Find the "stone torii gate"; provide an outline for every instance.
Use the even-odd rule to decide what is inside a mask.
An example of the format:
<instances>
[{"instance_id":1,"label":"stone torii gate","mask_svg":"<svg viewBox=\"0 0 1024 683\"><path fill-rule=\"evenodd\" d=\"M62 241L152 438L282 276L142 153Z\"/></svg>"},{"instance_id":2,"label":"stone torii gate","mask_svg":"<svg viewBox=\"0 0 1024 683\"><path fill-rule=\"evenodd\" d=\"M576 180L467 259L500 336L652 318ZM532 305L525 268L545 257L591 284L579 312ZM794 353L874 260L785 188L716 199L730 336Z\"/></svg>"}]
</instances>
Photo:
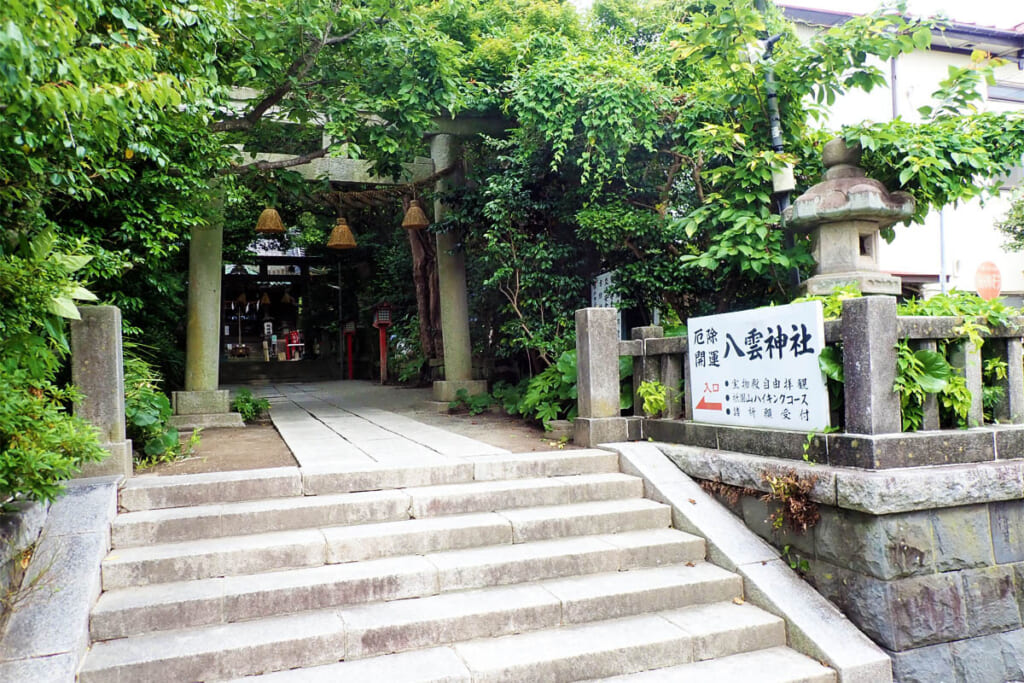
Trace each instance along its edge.
<instances>
[{"instance_id":1,"label":"stone torii gate","mask_svg":"<svg viewBox=\"0 0 1024 683\"><path fill-rule=\"evenodd\" d=\"M240 416L229 411L228 391L219 388L220 331L223 228L222 207L214 206L212 224L192 229L189 259L185 390L172 393L176 425L183 427L242 426ZM464 253L458 249L456 235L437 234L436 243L445 380L433 384L434 400L450 402L461 388L473 395L486 392L486 380L473 380ZM499 118L460 117L435 120L435 130L429 133L431 158L415 160L404 165L409 179L400 183L417 182L453 165L461 154L461 139L482 134L499 135L507 129L509 123ZM327 177L331 181L350 183L395 184L395 180L373 176L369 162L340 158L320 158L291 169L310 179ZM262 153L246 157L246 162L288 160L290 155ZM436 182L436 189L443 192L462 180L457 174L453 177L443 177ZM447 208L439 198L434 205L435 222L443 219Z\"/></svg>"}]
</instances>

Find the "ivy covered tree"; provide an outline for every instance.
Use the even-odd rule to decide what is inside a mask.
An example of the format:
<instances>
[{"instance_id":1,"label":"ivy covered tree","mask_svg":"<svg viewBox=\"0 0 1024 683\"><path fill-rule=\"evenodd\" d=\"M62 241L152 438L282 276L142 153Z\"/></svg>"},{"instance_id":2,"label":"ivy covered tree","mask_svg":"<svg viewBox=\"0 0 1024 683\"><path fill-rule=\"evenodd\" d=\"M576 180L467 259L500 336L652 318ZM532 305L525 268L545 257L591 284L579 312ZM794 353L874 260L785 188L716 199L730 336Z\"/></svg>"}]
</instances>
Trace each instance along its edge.
<instances>
[{"instance_id":1,"label":"ivy covered tree","mask_svg":"<svg viewBox=\"0 0 1024 683\"><path fill-rule=\"evenodd\" d=\"M56 380L68 348L64 320L78 317L75 301L96 299L79 281L92 281L106 269L119 273L124 256L83 239L91 230L76 220L80 206L99 207L138 177L140 165L166 168L172 155L167 139L183 140L190 129L203 124L215 86L202 65L218 22L180 3L145 0L116 6L86 0L58 5L37 0L14 0L5 5L0 24L0 313L0 391L5 398L0 416L0 501L23 497L50 499L59 491L59 483L82 463L103 456L92 431L66 411L75 393ZM152 247L163 244L159 220L143 226L139 222L134 229L150 238ZM173 231L166 241L179 238Z\"/></svg>"},{"instance_id":2,"label":"ivy covered tree","mask_svg":"<svg viewBox=\"0 0 1024 683\"><path fill-rule=\"evenodd\" d=\"M754 2L654 0L640 3L596 0L591 19L594 32L584 41L564 41L558 54L544 56L512 74L503 89L503 107L513 121L511 162L484 181L483 193L499 194L509 186L509 173L538 178L554 175L565 193L560 207L576 238L598 254L603 269L615 269L625 301L674 311L682 318L698 313L791 299L787 274L812 264L806 236L787 241L772 191L772 173L789 164L797 169L798 193L821 178L820 144L833 134L822 126L829 107L851 89L870 90L886 81L877 64L902 53L930 47L932 22L908 19L900 6L853 18L803 43L776 7L757 8ZM977 114L978 85L990 75L990 63L980 54L970 67L952 69L921 124L898 120L850 127L842 134L866 147L865 165L874 177L916 196L920 218L930 209L984 193L983 177L994 177L1020 161L1024 136L1020 115ZM767 81L773 80L781 117L782 151L773 150Z\"/></svg>"}]
</instances>

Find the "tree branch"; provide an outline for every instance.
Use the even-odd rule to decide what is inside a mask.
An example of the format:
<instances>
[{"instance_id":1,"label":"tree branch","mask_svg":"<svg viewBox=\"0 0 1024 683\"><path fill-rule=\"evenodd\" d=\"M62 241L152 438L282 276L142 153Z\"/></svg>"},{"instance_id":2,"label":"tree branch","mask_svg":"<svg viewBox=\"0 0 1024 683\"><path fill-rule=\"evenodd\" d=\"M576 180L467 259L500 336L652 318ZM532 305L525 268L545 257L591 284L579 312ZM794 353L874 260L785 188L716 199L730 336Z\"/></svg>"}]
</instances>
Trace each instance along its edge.
<instances>
[{"instance_id":1,"label":"tree branch","mask_svg":"<svg viewBox=\"0 0 1024 683\"><path fill-rule=\"evenodd\" d=\"M323 46L329 46L339 44L346 42L354 37L363 30L363 29L368 23L364 21L361 25L342 35L330 37L323 41ZM383 22L381 18L375 21L378 25Z\"/></svg>"},{"instance_id":2,"label":"tree branch","mask_svg":"<svg viewBox=\"0 0 1024 683\"><path fill-rule=\"evenodd\" d=\"M313 152L283 160L275 161L271 161L261 160L242 165L230 167L221 171L222 174L232 173L235 174L241 174L253 171L263 171L288 168L305 164L315 159L324 157L327 154L328 148L323 148Z\"/></svg>"},{"instance_id":3,"label":"tree branch","mask_svg":"<svg viewBox=\"0 0 1024 683\"><path fill-rule=\"evenodd\" d=\"M350 31L340 36L328 37L334 25L329 22L324 30L323 36L317 40L311 49L294 61L288 69L281 83L261 100L248 112L242 117L223 120L212 124L211 131L218 132L245 130L250 129L265 115L267 111L278 104L293 90L295 83L306 76L325 46L339 44L349 40L363 30L369 22L364 22ZM373 22L380 23L383 18Z\"/></svg>"}]
</instances>

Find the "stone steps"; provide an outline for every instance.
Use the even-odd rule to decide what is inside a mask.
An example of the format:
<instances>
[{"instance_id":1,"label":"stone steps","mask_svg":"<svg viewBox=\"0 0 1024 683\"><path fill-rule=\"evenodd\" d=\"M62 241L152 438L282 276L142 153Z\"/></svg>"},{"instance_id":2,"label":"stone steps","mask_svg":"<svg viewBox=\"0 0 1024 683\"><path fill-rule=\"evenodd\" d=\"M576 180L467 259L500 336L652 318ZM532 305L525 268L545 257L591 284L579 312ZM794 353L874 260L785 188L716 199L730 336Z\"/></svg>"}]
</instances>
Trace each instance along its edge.
<instances>
[{"instance_id":1,"label":"stone steps","mask_svg":"<svg viewBox=\"0 0 1024 683\"><path fill-rule=\"evenodd\" d=\"M642 496L642 480L619 473L595 474L477 482L350 493L291 497L131 512L118 515L111 528L111 545L116 548L317 527L359 524L436 516Z\"/></svg>"},{"instance_id":2,"label":"stone steps","mask_svg":"<svg viewBox=\"0 0 1024 683\"><path fill-rule=\"evenodd\" d=\"M104 590L159 583L237 575L373 559L409 554L424 554L448 550L576 536L668 527L671 521L670 507L641 498L633 498L531 508L320 529L307 529L125 548L113 552L101 563Z\"/></svg>"},{"instance_id":3,"label":"stone steps","mask_svg":"<svg viewBox=\"0 0 1024 683\"><path fill-rule=\"evenodd\" d=\"M618 472L618 458L615 453L592 449L477 457L458 461L414 466L373 464L343 467L288 467L230 472L165 476L143 476L129 479L119 495L120 508L127 512L205 505L304 495L319 495L482 481Z\"/></svg>"},{"instance_id":4,"label":"stone steps","mask_svg":"<svg viewBox=\"0 0 1024 683\"><path fill-rule=\"evenodd\" d=\"M565 602L542 585L523 585L388 603L341 611L323 610L225 625L151 634L95 644L79 676L81 683L104 681L203 681L345 660L335 673L338 680L368 680L348 676L343 667L366 658L449 644L472 672L474 681L576 680L619 674L785 645L785 629L782 620L750 606L718 601L637 616L611 618L593 609L602 603L590 600L590 609L575 612L589 620L578 624L562 618ZM668 591L661 590L631 606L638 611L656 610ZM608 597L615 617L615 596ZM318 643L319 649L312 653L309 642ZM395 680L381 671L382 680ZM308 680L303 671L296 680Z\"/></svg>"},{"instance_id":5,"label":"stone steps","mask_svg":"<svg viewBox=\"0 0 1024 683\"><path fill-rule=\"evenodd\" d=\"M573 681L628 674L660 666L672 667L669 672L730 660L739 651L739 657L752 657L763 652L769 653L761 663L774 666L784 662L795 671L831 671L781 645L786 639L782 621L751 606L720 602L648 614L566 626L427 649L236 679L233 683L320 683L385 680L391 683L422 683L428 681L546 681ZM765 671L748 679L758 681L832 681L836 678L774 678L775 672ZM731 676L729 667L717 667L718 678L699 679L724 683L747 680ZM722 659L684 664L708 656L712 652ZM691 681L677 675L662 680Z\"/></svg>"},{"instance_id":6,"label":"stone steps","mask_svg":"<svg viewBox=\"0 0 1024 683\"><path fill-rule=\"evenodd\" d=\"M131 512L217 503L223 503L302 495L302 481L299 467L283 467L254 470L165 476L141 476L130 478L119 492L119 506L122 511Z\"/></svg>"},{"instance_id":7,"label":"stone steps","mask_svg":"<svg viewBox=\"0 0 1024 683\"><path fill-rule=\"evenodd\" d=\"M159 584L105 591L91 614L90 634L94 642L148 632L253 619L287 612L429 596L434 594L571 576L587 576L587 586L592 579L587 575L687 562L695 566L682 565L688 578L722 577L718 568L698 562L703 556L703 541L677 530L666 529L609 535L577 537L506 546L492 546L471 550L399 557L278 572ZM741 593L738 576L727 574L735 596ZM633 578L647 575L632 573Z\"/></svg>"},{"instance_id":8,"label":"stone steps","mask_svg":"<svg viewBox=\"0 0 1024 683\"><path fill-rule=\"evenodd\" d=\"M152 681L388 681L563 681L624 676L666 675L668 680L722 680L835 681L832 671L785 648L785 622L744 602L741 576L706 562L704 540L671 527L672 508L643 498L643 480L617 472L617 457L601 451L558 452L471 457L403 467L298 468L168 478L130 485L121 494L122 511L111 528L114 548L102 564L103 592L90 615L91 648L78 674L80 683Z\"/></svg>"},{"instance_id":9,"label":"stone steps","mask_svg":"<svg viewBox=\"0 0 1024 683\"><path fill-rule=\"evenodd\" d=\"M836 672L786 647L773 647L699 662L602 679L608 683L676 683L683 680L689 683L722 683L728 681L755 681L759 683L837 683Z\"/></svg>"}]
</instances>

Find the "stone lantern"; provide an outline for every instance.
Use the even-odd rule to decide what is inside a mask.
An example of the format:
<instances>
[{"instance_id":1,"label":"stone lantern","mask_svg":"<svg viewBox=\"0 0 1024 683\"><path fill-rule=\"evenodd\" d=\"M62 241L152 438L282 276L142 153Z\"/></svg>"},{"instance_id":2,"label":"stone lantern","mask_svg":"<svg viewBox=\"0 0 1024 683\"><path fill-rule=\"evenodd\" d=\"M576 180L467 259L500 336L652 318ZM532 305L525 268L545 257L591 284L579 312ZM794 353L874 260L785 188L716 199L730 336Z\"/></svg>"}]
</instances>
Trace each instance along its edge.
<instances>
[{"instance_id":1,"label":"stone lantern","mask_svg":"<svg viewBox=\"0 0 1024 683\"><path fill-rule=\"evenodd\" d=\"M878 263L879 231L913 215L915 200L905 192L888 192L880 182L866 177L864 170L858 166L862 150L859 144L849 148L843 139L837 137L824 145L823 160L826 170L824 179L795 200L784 213L785 225L796 232L812 232L816 265L814 275L801 285L804 293L811 295L828 295L838 286L854 285L864 294L900 295L902 279L879 271Z\"/></svg>"}]
</instances>

